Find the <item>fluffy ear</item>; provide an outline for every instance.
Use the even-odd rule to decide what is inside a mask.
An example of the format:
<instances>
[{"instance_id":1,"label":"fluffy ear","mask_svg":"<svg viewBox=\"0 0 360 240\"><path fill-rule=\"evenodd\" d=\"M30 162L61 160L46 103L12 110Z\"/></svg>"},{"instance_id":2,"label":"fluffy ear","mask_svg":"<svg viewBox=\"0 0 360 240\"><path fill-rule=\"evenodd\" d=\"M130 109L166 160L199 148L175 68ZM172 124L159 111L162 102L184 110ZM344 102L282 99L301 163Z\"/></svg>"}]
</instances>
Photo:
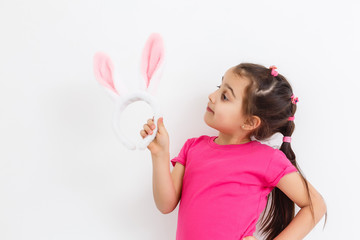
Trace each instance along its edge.
<instances>
[{"instance_id":1,"label":"fluffy ear","mask_svg":"<svg viewBox=\"0 0 360 240\"><path fill-rule=\"evenodd\" d=\"M152 33L149 37L144 47L142 55L141 64L141 73L145 81L146 88L149 88L150 83L156 87L158 82L160 77L160 73L162 69L162 65L164 61L164 46L163 41L159 33Z\"/></svg>"},{"instance_id":2,"label":"fluffy ear","mask_svg":"<svg viewBox=\"0 0 360 240\"><path fill-rule=\"evenodd\" d=\"M103 86L108 89L113 93L118 94L114 84L114 66L111 60L106 54L99 52L94 55L94 70L95 76L98 82Z\"/></svg>"}]
</instances>

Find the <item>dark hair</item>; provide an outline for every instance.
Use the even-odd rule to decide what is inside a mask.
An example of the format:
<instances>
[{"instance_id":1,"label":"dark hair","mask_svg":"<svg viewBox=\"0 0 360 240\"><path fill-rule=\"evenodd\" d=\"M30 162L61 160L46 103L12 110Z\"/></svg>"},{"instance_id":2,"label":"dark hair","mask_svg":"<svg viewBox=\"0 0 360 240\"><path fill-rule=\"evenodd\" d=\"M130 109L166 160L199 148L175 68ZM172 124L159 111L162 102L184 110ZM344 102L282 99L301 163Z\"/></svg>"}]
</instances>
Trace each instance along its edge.
<instances>
[{"instance_id":1,"label":"dark hair","mask_svg":"<svg viewBox=\"0 0 360 240\"><path fill-rule=\"evenodd\" d=\"M274 134L279 132L285 136L291 136L295 128L294 121L289 121L288 118L295 115L297 105L292 103L291 98L293 94L292 88L286 78L279 73L276 77L271 74L271 69L265 67L261 65L249 63L241 63L233 68L234 73L241 77L244 77L250 80L250 84L245 89L243 107L244 115L248 117L257 116L261 119L261 124L249 134L259 140L264 140L269 138ZM295 216L295 203L289 198L279 189L275 187L269 195L272 198L267 198L267 203L264 212L266 212L270 201L270 208L264 221L264 214L261 219L262 223L260 229L266 240L272 240L288 225ZM307 191L308 199L310 199L310 207L313 219L315 220L313 207L310 196L308 184L296 161L296 157L289 142L283 142L280 149L298 170L305 184ZM325 227L327 216L327 211L325 214Z\"/></svg>"}]
</instances>

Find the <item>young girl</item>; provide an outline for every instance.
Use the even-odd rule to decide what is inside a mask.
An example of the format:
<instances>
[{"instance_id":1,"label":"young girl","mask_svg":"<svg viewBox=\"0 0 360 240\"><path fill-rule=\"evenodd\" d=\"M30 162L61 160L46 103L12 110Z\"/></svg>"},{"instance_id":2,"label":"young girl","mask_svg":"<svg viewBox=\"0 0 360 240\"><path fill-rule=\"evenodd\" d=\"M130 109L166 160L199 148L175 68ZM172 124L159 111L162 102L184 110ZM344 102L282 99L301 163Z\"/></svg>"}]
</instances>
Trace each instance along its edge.
<instances>
[{"instance_id":1,"label":"young girl","mask_svg":"<svg viewBox=\"0 0 360 240\"><path fill-rule=\"evenodd\" d=\"M191 138L186 141L177 157L172 159L173 171L169 170L170 159L169 148L169 137L161 117L158 121L158 131L155 139L148 146L153 160L153 193L157 208L164 214L172 212L180 201L176 240L251 240L256 239L253 235L256 229L256 224L261 213L268 209L267 215L260 228L266 240L282 240L303 239L326 213L325 224L327 216L327 210L324 200L311 184L305 179L298 166L291 145L291 136L295 128L294 117L298 100L294 95L291 86L284 76L278 73L275 66L268 68L256 64L242 63L227 70L218 89L209 95L209 100L204 117L205 124L219 131L218 136L209 136L203 135L197 138ZM284 135L283 142L279 150L258 142L267 139L278 132ZM144 139L155 128L153 119L149 119L140 133ZM295 204L301 208L295 217Z\"/></svg>"}]
</instances>

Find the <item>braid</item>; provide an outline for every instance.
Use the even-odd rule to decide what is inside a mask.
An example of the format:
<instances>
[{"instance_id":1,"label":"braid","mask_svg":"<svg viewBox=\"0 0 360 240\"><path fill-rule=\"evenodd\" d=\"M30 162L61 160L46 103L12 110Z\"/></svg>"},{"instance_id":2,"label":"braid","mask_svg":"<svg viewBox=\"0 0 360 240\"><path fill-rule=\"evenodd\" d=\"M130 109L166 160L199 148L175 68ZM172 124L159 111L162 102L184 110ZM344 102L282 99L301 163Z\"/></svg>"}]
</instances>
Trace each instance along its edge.
<instances>
[{"instance_id":1,"label":"braid","mask_svg":"<svg viewBox=\"0 0 360 240\"><path fill-rule=\"evenodd\" d=\"M294 117L296 117L294 115L296 111L296 102L294 105L293 101L289 101L289 106L291 114L290 116L285 116L287 117L286 122L281 128L280 126L279 132L284 136L284 140L289 137L290 139L289 141L284 141L283 142L280 148L286 155L287 157L292 163L297 168L295 158L296 158L295 154L291 148L291 137L295 129ZM294 95L292 93L292 100Z\"/></svg>"}]
</instances>

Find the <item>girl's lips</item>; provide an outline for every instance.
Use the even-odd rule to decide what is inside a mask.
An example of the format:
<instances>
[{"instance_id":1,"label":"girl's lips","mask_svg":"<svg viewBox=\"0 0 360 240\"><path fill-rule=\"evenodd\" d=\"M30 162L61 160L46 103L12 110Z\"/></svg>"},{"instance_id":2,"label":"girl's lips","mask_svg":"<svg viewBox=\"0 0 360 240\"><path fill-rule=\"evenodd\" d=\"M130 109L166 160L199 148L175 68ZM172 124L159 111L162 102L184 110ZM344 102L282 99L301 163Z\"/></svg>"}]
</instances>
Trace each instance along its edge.
<instances>
[{"instance_id":1,"label":"girl's lips","mask_svg":"<svg viewBox=\"0 0 360 240\"><path fill-rule=\"evenodd\" d=\"M208 108L207 106L207 111L214 113L213 112L209 107Z\"/></svg>"}]
</instances>

